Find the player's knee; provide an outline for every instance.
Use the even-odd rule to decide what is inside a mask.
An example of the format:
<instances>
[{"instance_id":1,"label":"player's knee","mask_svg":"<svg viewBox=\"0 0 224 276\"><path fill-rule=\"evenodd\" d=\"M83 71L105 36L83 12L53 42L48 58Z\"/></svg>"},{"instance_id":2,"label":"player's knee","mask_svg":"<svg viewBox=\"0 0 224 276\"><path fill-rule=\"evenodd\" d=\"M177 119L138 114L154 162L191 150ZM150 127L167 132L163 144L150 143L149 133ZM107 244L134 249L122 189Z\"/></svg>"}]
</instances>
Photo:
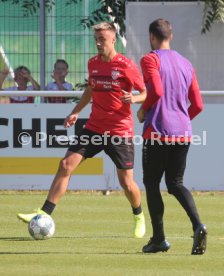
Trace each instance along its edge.
<instances>
[{"instance_id":1,"label":"player's knee","mask_svg":"<svg viewBox=\"0 0 224 276\"><path fill-rule=\"evenodd\" d=\"M144 177L143 179L143 183L147 192L151 193L159 191L157 190L160 189L160 181L158 180L153 180L150 178L148 178Z\"/></svg>"},{"instance_id":2,"label":"player's knee","mask_svg":"<svg viewBox=\"0 0 224 276\"><path fill-rule=\"evenodd\" d=\"M122 179L120 179L120 184L121 186L125 191L130 192L133 190L133 186L136 185L134 181L132 180L134 179L124 178Z\"/></svg>"},{"instance_id":3,"label":"player's knee","mask_svg":"<svg viewBox=\"0 0 224 276\"><path fill-rule=\"evenodd\" d=\"M167 190L169 194L173 195L175 192L173 188L171 187L167 187Z\"/></svg>"},{"instance_id":4,"label":"player's knee","mask_svg":"<svg viewBox=\"0 0 224 276\"><path fill-rule=\"evenodd\" d=\"M181 183L177 182L175 182L167 184L167 189L169 194L175 195L178 191L183 185L181 181Z\"/></svg>"},{"instance_id":5,"label":"player's knee","mask_svg":"<svg viewBox=\"0 0 224 276\"><path fill-rule=\"evenodd\" d=\"M151 176L151 174L144 173L143 178L143 183L147 189L148 188L153 189L154 187L157 188L160 184L161 179L156 177L156 178Z\"/></svg>"},{"instance_id":6,"label":"player's knee","mask_svg":"<svg viewBox=\"0 0 224 276\"><path fill-rule=\"evenodd\" d=\"M127 192L131 192L133 189L133 185L135 184L128 182L130 183L125 182L124 181L121 185L123 189Z\"/></svg>"},{"instance_id":7,"label":"player's knee","mask_svg":"<svg viewBox=\"0 0 224 276\"><path fill-rule=\"evenodd\" d=\"M175 195L175 193L176 193L180 190L183 185L183 177L181 176L177 176L177 175L173 177L171 177L165 176L165 180L169 195L170 194Z\"/></svg>"},{"instance_id":8,"label":"player's knee","mask_svg":"<svg viewBox=\"0 0 224 276\"><path fill-rule=\"evenodd\" d=\"M130 170L118 170L118 176L119 182L121 186L125 191L129 192L133 190L133 186L135 186L136 185L133 179L133 172Z\"/></svg>"},{"instance_id":9,"label":"player's knee","mask_svg":"<svg viewBox=\"0 0 224 276\"><path fill-rule=\"evenodd\" d=\"M60 162L59 167L59 171L64 174L66 175L70 175L72 173L73 169L70 163L67 159L62 159Z\"/></svg>"}]
</instances>

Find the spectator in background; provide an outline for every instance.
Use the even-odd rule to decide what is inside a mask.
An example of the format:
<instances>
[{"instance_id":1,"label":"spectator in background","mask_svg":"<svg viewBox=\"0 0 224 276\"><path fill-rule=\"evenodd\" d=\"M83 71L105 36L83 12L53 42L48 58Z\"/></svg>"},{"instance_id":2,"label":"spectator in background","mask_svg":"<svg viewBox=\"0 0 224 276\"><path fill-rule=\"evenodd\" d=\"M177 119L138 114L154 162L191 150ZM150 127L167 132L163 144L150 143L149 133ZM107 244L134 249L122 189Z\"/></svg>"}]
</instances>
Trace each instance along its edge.
<instances>
[{"instance_id":1,"label":"spectator in background","mask_svg":"<svg viewBox=\"0 0 224 276\"><path fill-rule=\"evenodd\" d=\"M31 75L31 71L26 67L22 65L23 66L18 66L14 71L14 81L15 81L17 85L5 89L3 90L10 91L16 91L20 90L21 91L25 91L40 90L40 88L39 84L35 81ZM11 96L10 99L10 103L33 103L34 101L34 97L20 96ZM0 89L2 89L2 85L7 76L9 72L8 70L5 70L0 72ZM29 81L33 85L28 86Z\"/></svg>"},{"instance_id":2,"label":"spectator in background","mask_svg":"<svg viewBox=\"0 0 224 276\"><path fill-rule=\"evenodd\" d=\"M49 82L46 88L46 89L50 91L66 91L73 90L73 85L70 83L66 82L65 77L67 76L69 67L68 63L64 60L62 59L58 59L55 63L52 77L54 80L54 82ZM46 97L46 102L49 103L67 103L65 102L69 99L68 98L58 96L60 97Z\"/></svg>"}]
</instances>

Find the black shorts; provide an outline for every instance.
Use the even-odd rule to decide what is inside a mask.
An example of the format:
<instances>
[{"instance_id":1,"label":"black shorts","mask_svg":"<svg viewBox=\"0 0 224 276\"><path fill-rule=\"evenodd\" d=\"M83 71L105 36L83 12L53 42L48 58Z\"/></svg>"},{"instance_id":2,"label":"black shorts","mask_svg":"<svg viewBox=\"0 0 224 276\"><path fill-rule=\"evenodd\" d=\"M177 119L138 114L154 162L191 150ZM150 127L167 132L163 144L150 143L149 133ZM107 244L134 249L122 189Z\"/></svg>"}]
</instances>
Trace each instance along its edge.
<instances>
[{"instance_id":1,"label":"black shorts","mask_svg":"<svg viewBox=\"0 0 224 276\"><path fill-rule=\"evenodd\" d=\"M118 136L107 136L103 134L99 134L91 131L87 129L83 129L83 130L80 134L76 136L75 140L71 142L68 151L75 152L81 154L85 158L90 158L94 156L103 150L111 159L114 163L118 169L132 169L134 164L134 147L133 143L132 138L125 138Z\"/></svg>"}]
</instances>

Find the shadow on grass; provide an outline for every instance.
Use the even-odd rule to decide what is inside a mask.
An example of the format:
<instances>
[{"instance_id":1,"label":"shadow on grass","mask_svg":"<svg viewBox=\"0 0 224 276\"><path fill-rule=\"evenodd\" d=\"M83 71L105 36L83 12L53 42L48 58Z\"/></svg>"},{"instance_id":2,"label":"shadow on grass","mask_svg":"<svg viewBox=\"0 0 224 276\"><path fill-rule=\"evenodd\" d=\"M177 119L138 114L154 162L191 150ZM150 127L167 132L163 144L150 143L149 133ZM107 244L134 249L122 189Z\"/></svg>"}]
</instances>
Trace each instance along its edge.
<instances>
[{"instance_id":1,"label":"shadow on grass","mask_svg":"<svg viewBox=\"0 0 224 276\"><path fill-rule=\"evenodd\" d=\"M137 239L133 237L124 236L126 235L120 236L122 235L113 236L109 236L109 235L107 236L68 236L64 237L66 236L60 236L62 237L58 236L52 238L55 239L125 239L123 238L128 239Z\"/></svg>"},{"instance_id":2,"label":"shadow on grass","mask_svg":"<svg viewBox=\"0 0 224 276\"><path fill-rule=\"evenodd\" d=\"M143 253L141 252L0 252L0 255L49 255L47 254L56 255L143 255Z\"/></svg>"},{"instance_id":3,"label":"shadow on grass","mask_svg":"<svg viewBox=\"0 0 224 276\"><path fill-rule=\"evenodd\" d=\"M33 241L32 237L0 237L0 240L9 241Z\"/></svg>"},{"instance_id":4,"label":"shadow on grass","mask_svg":"<svg viewBox=\"0 0 224 276\"><path fill-rule=\"evenodd\" d=\"M0 252L0 256L3 255L75 255L73 256L78 255L85 255L83 256L92 255L96 255L101 256L106 255L129 256L133 255L134 256L142 256L143 258L160 257L170 258L171 256L173 257L177 256L178 257L184 257L195 258L194 256L187 253L179 254L181 253L168 253L164 254L164 252L155 253L147 254L140 252L141 251L135 252L109 252L79 252L75 251L73 252L69 251L59 252L51 251L53 252L48 251L42 252L35 252L31 251L27 252L9 252L5 251L7 252Z\"/></svg>"},{"instance_id":5,"label":"shadow on grass","mask_svg":"<svg viewBox=\"0 0 224 276\"><path fill-rule=\"evenodd\" d=\"M58 236L51 238L51 240L60 239L125 239L136 239L133 237L128 237L124 235L125 236L65 236L67 237L63 236L62 237ZM48 241L46 240L35 240L31 237L0 237L0 240L7 241L37 241L35 242L42 241Z\"/></svg>"}]
</instances>

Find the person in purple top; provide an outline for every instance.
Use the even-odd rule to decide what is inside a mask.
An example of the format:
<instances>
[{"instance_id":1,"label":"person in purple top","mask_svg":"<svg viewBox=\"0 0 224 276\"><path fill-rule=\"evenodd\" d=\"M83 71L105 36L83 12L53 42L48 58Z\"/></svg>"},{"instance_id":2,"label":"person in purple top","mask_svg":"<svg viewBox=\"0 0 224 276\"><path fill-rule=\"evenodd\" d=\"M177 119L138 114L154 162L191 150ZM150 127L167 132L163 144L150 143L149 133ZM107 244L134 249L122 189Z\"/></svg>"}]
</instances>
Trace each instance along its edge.
<instances>
[{"instance_id":1,"label":"person in purple top","mask_svg":"<svg viewBox=\"0 0 224 276\"><path fill-rule=\"evenodd\" d=\"M174 195L186 212L191 221L194 234L194 240L191 254L196 255L204 254L206 249L207 235L207 231L206 226L202 224L193 198L191 193L183 184L183 178L186 165L186 160L192 136L191 120L202 111L203 104L195 72L190 62L176 51L170 49L170 42L172 38L172 28L170 23L163 19L157 19L151 23L149 27L150 41L152 51L141 59L141 65L144 79L148 92L146 100L140 108L138 112L138 118L140 122L144 121L143 136L144 140L143 151L143 180L146 190L147 202L153 230L153 236L146 245L142 249L144 253L154 253L162 251L168 251L170 247L169 243L165 238L163 220L164 206L160 191L160 180L165 173L165 180L169 193Z\"/></svg>"}]
</instances>

